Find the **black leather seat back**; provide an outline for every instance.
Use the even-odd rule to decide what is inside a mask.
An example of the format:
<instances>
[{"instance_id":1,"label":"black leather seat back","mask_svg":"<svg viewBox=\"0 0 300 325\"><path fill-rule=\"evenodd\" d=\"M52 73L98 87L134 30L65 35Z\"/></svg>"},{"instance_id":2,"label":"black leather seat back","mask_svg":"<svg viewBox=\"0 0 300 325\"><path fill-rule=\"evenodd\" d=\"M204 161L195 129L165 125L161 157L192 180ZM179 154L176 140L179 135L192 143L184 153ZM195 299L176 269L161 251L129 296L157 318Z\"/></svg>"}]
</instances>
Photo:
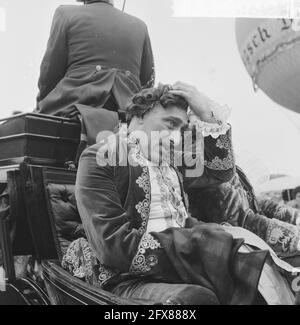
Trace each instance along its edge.
<instances>
[{"instance_id":1,"label":"black leather seat back","mask_svg":"<svg viewBox=\"0 0 300 325\"><path fill-rule=\"evenodd\" d=\"M60 253L59 255L63 255L66 251L70 243L71 242L81 237L85 237L85 235L80 217L76 206L75 191L75 186L68 184L64 185L64 184L51 183L46 186L47 191L46 196L49 214L49 216L53 221L57 239L58 241Z\"/></svg>"}]
</instances>

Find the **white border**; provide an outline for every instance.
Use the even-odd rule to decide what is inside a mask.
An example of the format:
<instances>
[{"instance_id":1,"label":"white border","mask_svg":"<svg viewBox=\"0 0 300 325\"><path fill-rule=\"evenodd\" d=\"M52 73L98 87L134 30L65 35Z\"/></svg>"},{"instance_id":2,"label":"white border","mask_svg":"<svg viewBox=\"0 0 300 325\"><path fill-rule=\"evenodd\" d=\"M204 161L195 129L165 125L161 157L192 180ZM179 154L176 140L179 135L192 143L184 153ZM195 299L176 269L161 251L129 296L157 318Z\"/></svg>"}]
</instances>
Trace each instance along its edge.
<instances>
[{"instance_id":1,"label":"white border","mask_svg":"<svg viewBox=\"0 0 300 325\"><path fill-rule=\"evenodd\" d=\"M300 0L173 0L173 17L240 17L263 18L300 18Z\"/></svg>"},{"instance_id":2,"label":"white border","mask_svg":"<svg viewBox=\"0 0 300 325\"><path fill-rule=\"evenodd\" d=\"M0 32L5 32L6 30L6 12L5 8L1 7L0 8Z\"/></svg>"}]
</instances>

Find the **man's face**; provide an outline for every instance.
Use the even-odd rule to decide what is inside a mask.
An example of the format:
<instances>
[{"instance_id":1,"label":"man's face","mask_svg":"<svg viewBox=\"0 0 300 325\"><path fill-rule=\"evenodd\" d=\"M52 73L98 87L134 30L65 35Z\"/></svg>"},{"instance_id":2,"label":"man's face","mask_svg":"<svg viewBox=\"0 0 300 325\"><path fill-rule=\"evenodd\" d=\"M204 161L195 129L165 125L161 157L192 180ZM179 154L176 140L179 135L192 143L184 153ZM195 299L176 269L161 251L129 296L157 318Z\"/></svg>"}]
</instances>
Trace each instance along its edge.
<instances>
[{"instance_id":1,"label":"man's face","mask_svg":"<svg viewBox=\"0 0 300 325\"><path fill-rule=\"evenodd\" d=\"M148 150L146 155L152 162L157 163L161 160L169 159L171 142L173 142L175 146L179 144L181 140L181 129L187 125L188 120L186 111L175 106L171 106L167 108L164 108L158 105L148 113L147 113L141 121L141 126L140 131L144 132L148 139L141 138L141 142L142 150Z\"/></svg>"}]
</instances>

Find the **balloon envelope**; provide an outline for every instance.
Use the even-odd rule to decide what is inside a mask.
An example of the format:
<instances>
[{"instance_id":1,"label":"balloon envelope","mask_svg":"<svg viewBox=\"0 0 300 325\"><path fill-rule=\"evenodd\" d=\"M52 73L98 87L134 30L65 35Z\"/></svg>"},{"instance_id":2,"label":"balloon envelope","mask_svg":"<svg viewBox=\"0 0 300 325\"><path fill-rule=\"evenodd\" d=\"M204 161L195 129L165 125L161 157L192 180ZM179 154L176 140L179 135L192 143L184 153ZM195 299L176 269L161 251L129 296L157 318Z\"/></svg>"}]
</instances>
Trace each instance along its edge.
<instances>
[{"instance_id":1,"label":"balloon envelope","mask_svg":"<svg viewBox=\"0 0 300 325\"><path fill-rule=\"evenodd\" d=\"M300 21L289 19L256 19L238 18L236 21L236 37L239 50L245 66L253 81L253 84L264 91L270 98L279 104L293 111L300 112Z\"/></svg>"}]
</instances>

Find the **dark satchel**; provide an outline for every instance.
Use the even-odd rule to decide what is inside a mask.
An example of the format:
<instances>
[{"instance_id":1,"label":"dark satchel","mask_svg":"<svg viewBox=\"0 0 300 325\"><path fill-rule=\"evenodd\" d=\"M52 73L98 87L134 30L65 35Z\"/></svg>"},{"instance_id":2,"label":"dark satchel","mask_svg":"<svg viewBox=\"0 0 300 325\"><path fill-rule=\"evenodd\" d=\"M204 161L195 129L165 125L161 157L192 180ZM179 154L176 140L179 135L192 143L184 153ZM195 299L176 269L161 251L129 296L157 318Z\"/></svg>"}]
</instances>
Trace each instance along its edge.
<instances>
[{"instance_id":1,"label":"dark satchel","mask_svg":"<svg viewBox=\"0 0 300 325\"><path fill-rule=\"evenodd\" d=\"M58 117L40 114L26 113L0 120L0 166L5 166L16 165L25 162L34 164L63 167L66 162L75 160L78 145L80 141L80 133L81 129L79 121Z\"/></svg>"}]
</instances>

